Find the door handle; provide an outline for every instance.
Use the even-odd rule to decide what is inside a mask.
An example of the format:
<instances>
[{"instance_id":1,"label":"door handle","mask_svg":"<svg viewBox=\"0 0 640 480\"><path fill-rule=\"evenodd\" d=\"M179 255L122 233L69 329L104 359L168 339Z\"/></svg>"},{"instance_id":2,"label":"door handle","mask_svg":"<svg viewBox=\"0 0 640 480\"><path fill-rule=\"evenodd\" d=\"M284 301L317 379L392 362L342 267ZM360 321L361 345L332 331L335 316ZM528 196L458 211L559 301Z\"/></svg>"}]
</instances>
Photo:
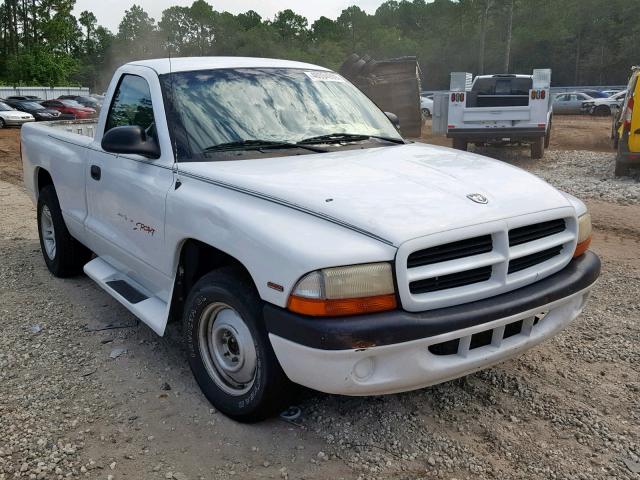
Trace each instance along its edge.
<instances>
[{"instance_id":1,"label":"door handle","mask_svg":"<svg viewBox=\"0 0 640 480\"><path fill-rule=\"evenodd\" d=\"M101 178L101 169L99 166L95 165L91 165L90 170L91 177L98 182Z\"/></svg>"}]
</instances>

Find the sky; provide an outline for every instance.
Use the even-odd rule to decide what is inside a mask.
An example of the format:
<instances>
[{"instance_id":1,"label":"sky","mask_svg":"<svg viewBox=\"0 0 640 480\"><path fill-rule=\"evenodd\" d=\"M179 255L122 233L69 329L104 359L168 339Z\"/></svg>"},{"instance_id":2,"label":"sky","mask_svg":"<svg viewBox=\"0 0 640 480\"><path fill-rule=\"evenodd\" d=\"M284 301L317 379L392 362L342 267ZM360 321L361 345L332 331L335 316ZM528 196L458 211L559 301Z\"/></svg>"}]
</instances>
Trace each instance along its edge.
<instances>
[{"instance_id":1,"label":"sky","mask_svg":"<svg viewBox=\"0 0 640 480\"><path fill-rule=\"evenodd\" d=\"M343 9L355 4L369 13L373 13L384 0L307 0L303 1L285 0L208 0L216 11L228 11L235 14L250 10L254 10L264 18L273 18L277 12L288 8L306 17L310 24L321 16L325 16L333 19L337 18ZM76 0L75 15L79 17L80 11L87 10L93 12L97 19L99 24L105 26L115 33L125 10L129 9L133 3L140 5L150 16L159 22L163 10L173 5L190 6L194 0L123 0Z\"/></svg>"}]
</instances>

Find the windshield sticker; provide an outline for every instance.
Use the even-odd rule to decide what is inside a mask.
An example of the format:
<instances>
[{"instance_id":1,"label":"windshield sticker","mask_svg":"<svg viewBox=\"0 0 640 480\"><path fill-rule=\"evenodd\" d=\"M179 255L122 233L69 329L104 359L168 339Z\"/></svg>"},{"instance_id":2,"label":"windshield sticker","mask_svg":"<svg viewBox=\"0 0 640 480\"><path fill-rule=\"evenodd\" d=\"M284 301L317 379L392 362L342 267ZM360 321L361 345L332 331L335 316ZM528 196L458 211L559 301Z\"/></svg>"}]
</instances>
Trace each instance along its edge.
<instances>
[{"instance_id":1,"label":"windshield sticker","mask_svg":"<svg viewBox=\"0 0 640 480\"><path fill-rule=\"evenodd\" d=\"M311 80L315 81L338 82L345 82L345 79L336 73L328 71L305 71L305 73Z\"/></svg>"}]
</instances>

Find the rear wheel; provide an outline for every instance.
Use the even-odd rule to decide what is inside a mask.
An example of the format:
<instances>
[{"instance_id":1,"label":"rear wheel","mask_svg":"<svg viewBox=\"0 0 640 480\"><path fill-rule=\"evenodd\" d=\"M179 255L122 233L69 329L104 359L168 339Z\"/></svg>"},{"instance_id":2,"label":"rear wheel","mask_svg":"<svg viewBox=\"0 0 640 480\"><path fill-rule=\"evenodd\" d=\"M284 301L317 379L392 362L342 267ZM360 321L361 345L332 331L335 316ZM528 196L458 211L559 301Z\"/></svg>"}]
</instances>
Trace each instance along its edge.
<instances>
[{"instance_id":1,"label":"rear wheel","mask_svg":"<svg viewBox=\"0 0 640 480\"><path fill-rule=\"evenodd\" d=\"M453 138L453 148L456 149L460 150L467 151L468 147L468 142L466 139L460 138Z\"/></svg>"},{"instance_id":2,"label":"rear wheel","mask_svg":"<svg viewBox=\"0 0 640 480\"><path fill-rule=\"evenodd\" d=\"M55 189L51 184L41 190L38 197L37 216L40 244L44 259L48 269L55 277L68 277L82 273L82 268L89 260L92 252L71 236L64 221Z\"/></svg>"},{"instance_id":3,"label":"rear wheel","mask_svg":"<svg viewBox=\"0 0 640 480\"><path fill-rule=\"evenodd\" d=\"M628 151L628 147L627 145L628 139L628 135L623 135L622 139L618 139L617 146L617 151L615 167L615 176L627 176L631 175L631 171L632 167L630 162L625 159L625 155ZM637 164L639 169L640 168L640 164Z\"/></svg>"},{"instance_id":4,"label":"rear wheel","mask_svg":"<svg viewBox=\"0 0 640 480\"><path fill-rule=\"evenodd\" d=\"M6 125L4 120L1 117L0 119L0 129L5 128Z\"/></svg>"},{"instance_id":5,"label":"rear wheel","mask_svg":"<svg viewBox=\"0 0 640 480\"><path fill-rule=\"evenodd\" d=\"M548 149L550 145L550 141L552 124L553 123L549 122L548 128L545 134L544 141L544 148L547 149Z\"/></svg>"},{"instance_id":6,"label":"rear wheel","mask_svg":"<svg viewBox=\"0 0 640 480\"><path fill-rule=\"evenodd\" d=\"M539 159L543 158L544 152L545 137L539 137L534 140L530 145L531 157L533 159Z\"/></svg>"},{"instance_id":7,"label":"rear wheel","mask_svg":"<svg viewBox=\"0 0 640 480\"><path fill-rule=\"evenodd\" d=\"M594 113L595 116L607 116L611 115L611 108L605 105L600 105L595 108Z\"/></svg>"},{"instance_id":8,"label":"rear wheel","mask_svg":"<svg viewBox=\"0 0 640 480\"><path fill-rule=\"evenodd\" d=\"M263 304L252 283L240 268L224 268L205 275L193 287L187 300L184 315L184 331L191 369L203 393L214 406L228 416L242 422L255 422L275 414L288 405L291 384L279 365L263 324L262 313Z\"/></svg>"}]
</instances>

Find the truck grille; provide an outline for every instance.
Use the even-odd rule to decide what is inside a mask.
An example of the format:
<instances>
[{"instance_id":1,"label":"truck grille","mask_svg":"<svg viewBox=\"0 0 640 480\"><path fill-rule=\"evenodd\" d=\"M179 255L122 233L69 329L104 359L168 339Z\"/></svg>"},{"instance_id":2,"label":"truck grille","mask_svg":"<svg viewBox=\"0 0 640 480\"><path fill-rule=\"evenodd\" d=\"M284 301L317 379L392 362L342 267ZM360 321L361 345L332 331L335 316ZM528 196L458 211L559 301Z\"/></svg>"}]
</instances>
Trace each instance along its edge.
<instances>
[{"instance_id":1,"label":"truck grille","mask_svg":"<svg viewBox=\"0 0 640 480\"><path fill-rule=\"evenodd\" d=\"M542 279L560 270L571 260L576 243L577 233L577 223L573 209L560 209L550 212L485 223L412 240L400 246L396 258L396 274L403 307L409 311L422 311L470 302L507 292Z\"/></svg>"},{"instance_id":2,"label":"truck grille","mask_svg":"<svg viewBox=\"0 0 640 480\"><path fill-rule=\"evenodd\" d=\"M489 266L447 275L430 278L413 282L410 285L410 290L412 294L418 294L442 290L459 287L483 281L489 280L492 272L492 268Z\"/></svg>"},{"instance_id":3,"label":"truck grille","mask_svg":"<svg viewBox=\"0 0 640 480\"><path fill-rule=\"evenodd\" d=\"M456 259L492 251L492 242L491 235L484 235L484 236L458 241L444 245L440 245L426 249L411 253L408 258L407 263L407 268L413 268Z\"/></svg>"},{"instance_id":4,"label":"truck grille","mask_svg":"<svg viewBox=\"0 0 640 480\"><path fill-rule=\"evenodd\" d=\"M549 249L519 258L509 261L508 274L512 274L544 262L560 254L562 250L562 246L561 245Z\"/></svg>"},{"instance_id":5,"label":"truck grille","mask_svg":"<svg viewBox=\"0 0 640 480\"><path fill-rule=\"evenodd\" d=\"M564 231L566 227L564 219L559 219L517 228L509 231L509 246L513 246L532 241Z\"/></svg>"}]
</instances>

